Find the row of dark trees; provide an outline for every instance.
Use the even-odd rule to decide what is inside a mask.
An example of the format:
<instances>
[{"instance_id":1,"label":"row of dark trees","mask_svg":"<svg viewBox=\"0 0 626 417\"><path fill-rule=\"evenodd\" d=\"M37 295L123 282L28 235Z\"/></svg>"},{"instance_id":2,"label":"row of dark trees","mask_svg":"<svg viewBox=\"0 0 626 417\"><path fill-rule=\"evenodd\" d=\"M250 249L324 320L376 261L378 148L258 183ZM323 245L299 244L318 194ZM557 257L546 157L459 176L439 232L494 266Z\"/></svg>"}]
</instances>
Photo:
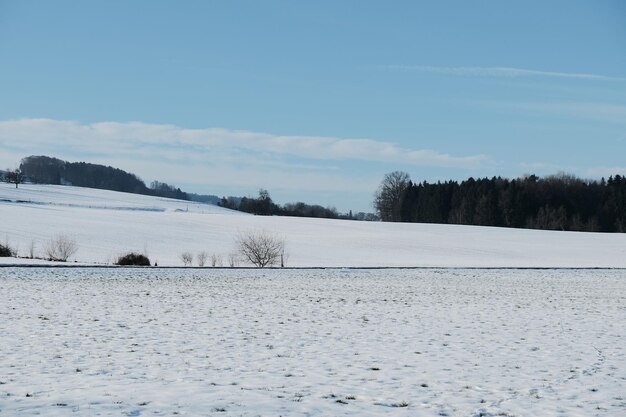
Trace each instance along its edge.
<instances>
[{"instance_id":1,"label":"row of dark trees","mask_svg":"<svg viewBox=\"0 0 626 417\"><path fill-rule=\"evenodd\" d=\"M19 170L23 177L34 183L65 185L72 185L82 187L102 189L172 198L184 200L189 200L187 194L175 187L165 183L153 181L149 187L137 176L117 168L102 165L83 162L69 162L46 156L30 156L22 159Z\"/></svg>"},{"instance_id":2,"label":"row of dark trees","mask_svg":"<svg viewBox=\"0 0 626 417\"><path fill-rule=\"evenodd\" d=\"M425 182L415 183L411 181L409 175L403 172L394 172L386 175L375 197L374 205L382 221L441 223L560 230L604 232L626 232L626 177L618 175L598 181L583 180L571 175L562 174L540 178L534 175L513 179L507 179L499 177L476 179L471 178L461 182L452 181L432 183Z\"/></svg>"},{"instance_id":3,"label":"row of dark trees","mask_svg":"<svg viewBox=\"0 0 626 417\"><path fill-rule=\"evenodd\" d=\"M301 202L289 203L282 205L275 203L271 198L267 190L260 189L258 197L227 198L223 197L219 203L220 206L241 211L258 215L267 215L304 217L339 219L370 221L375 221L379 218L371 213L365 213L361 212L354 214L351 211L347 213L339 213L335 207L325 207L318 205L312 205Z\"/></svg>"},{"instance_id":4,"label":"row of dark trees","mask_svg":"<svg viewBox=\"0 0 626 417\"><path fill-rule=\"evenodd\" d=\"M170 198L182 200L191 200L187 193L181 191L181 189L169 184L157 181L152 181L150 185L150 194L153 195Z\"/></svg>"}]
</instances>

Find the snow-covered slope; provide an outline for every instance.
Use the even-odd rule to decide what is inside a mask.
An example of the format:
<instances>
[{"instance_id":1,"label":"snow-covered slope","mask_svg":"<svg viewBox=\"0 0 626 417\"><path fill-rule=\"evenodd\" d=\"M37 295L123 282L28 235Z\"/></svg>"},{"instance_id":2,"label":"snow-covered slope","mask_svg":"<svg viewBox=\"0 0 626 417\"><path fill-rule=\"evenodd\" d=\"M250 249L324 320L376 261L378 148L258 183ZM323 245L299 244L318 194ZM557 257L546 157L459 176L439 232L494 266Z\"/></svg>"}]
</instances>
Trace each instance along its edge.
<instances>
[{"instance_id":1,"label":"snow-covered slope","mask_svg":"<svg viewBox=\"0 0 626 417\"><path fill-rule=\"evenodd\" d=\"M5 202L15 202L54 206L115 210L131 210L160 212L171 211L181 211L201 213L217 213L227 214L240 213L213 205L172 199L105 190L57 185L38 185L24 184L17 188L8 184L0 184L0 201Z\"/></svg>"},{"instance_id":2,"label":"snow-covered slope","mask_svg":"<svg viewBox=\"0 0 626 417\"><path fill-rule=\"evenodd\" d=\"M144 252L160 265L181 265L180 254L186 250L195 254L202 251L219 256L225 264L229 254L235 251L235 237L250 230L265 230L284 237L289 257L286 266L401 266L526 267L626 267L626 234L612 234L542 231L470 226L365 222L284 217L266 217L246 215L210 205L86 188L23 184L17 190L9 184L0 184L0 239L17 248L21 256L26 256L32 241L35 245L35 255L40 255L46 241L58 234L65 234L76 240L80 250L71 260L90 263L109 263L120 254L130 251ZM11 261L0 257L0 262L6 263Z\"/></svg>"},{"instance_id":3,"label":"snow-covered slope","mask_svg":"<svg viewBox=\"0 0 626 417\"><path fill-rule=\"evenodd\" d=\"M169 416L402 417L478 416L489 417L626 417L626 334L624 330L626 287L622 271L325 270L272 271L210 270L116 270L83 268L72 270L0 268L0 415L15 417Z\"/></svg>"}]
</instances>

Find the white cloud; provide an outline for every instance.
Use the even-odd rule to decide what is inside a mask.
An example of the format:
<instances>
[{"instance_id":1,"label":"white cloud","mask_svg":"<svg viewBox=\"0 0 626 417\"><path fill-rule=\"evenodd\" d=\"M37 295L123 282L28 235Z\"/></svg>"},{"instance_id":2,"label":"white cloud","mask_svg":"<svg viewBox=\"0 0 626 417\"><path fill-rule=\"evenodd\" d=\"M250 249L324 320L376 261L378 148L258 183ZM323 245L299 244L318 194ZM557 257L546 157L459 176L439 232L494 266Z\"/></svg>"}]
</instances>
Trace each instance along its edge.
<instances>
[{"instance_id":1,"label":"white cloud","mask_svg":"<svg viewBox=\"0 0 626 417\"><path fill-rule=\"evenodd\" d=\"M22 119L16 120L0 121L0 142L4 147L28 153L41 153L49 150L63 148L74 154L108 155L117 156L136 154L172 160L189 160L198 162L233 157L240 158L240 153L255 153L256 160L267 159L272 156L285 157L289 156L321 161L348 160L383 162L421 166L473 168L480 166L486 159L485 155L455 156L431 150L420 150L399 147L390 142L367 139L348 139L312 136L284 136L253 132L211 128L203 129L188 129L170 125L150 124L135 122L124 123L110 122L83 124L73 121L60 121L48 119Z\"/></svg>"},{"instance_id":2,"label":"white cloud","mask_svg":"<svg viewBox=\"0 0 626 417\"><path fill-rule=\"evenodd\" d=\"M446 67L413 65L391 65L384 68L395 70L426 72L448 75L461 76L487 77L504 78L533 77L552 77L578 79L616 81L625 81L626 78L584 73L576 73L535 70L509 67Z\"/></svg>"},{"instance_id":3,"label":"white cloud","mask_svg":"<svg viewBox=\"0 0 626 417\"><path fill-rule=\"evenodd\" d=\"M554 173L559 172L565 170L561 166L554 164L547 163L541 162L521 162L520 167L525 170L530 170L530 173Z\"/></svg>"},{"instance_id":4,"label":"white cloud","mask_svg":"<svg viewBox=\"0 0 626 417\"><path fill-rule=\"evenodd\" d=\"M135 122L104 122L85 124L79 122L47 119L0 120L0 166L15 166L22 157L30 155L48 155L70 160L78 160L115 166L139 174L146 182L155 179L182 184L201 184L209 186L258 188L331 191L373 192L380 179L381 171L409 166L477 169L490 161L484 155L456 156L431 150L404 148L390 142L367 139L350 139L315 136L289 136L214 128L190 129L170 125ZM350 170L338 161L370 162L379 164L376 173L351 164Z\"/></svg>"}]
</instances>

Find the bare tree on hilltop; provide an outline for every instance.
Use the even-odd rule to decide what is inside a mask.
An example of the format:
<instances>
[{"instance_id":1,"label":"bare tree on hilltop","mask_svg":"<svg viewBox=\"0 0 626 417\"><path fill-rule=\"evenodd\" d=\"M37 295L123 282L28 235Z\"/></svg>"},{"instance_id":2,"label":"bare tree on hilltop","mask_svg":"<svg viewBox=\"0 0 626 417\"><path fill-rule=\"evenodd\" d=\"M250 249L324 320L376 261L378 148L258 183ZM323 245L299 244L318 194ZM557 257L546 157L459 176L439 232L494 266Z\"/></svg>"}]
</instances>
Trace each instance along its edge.
<instances>
[{"instance_id":1,"label":"bare tree on hilltop","mask_svg":"<svg viewBox=\"0 0 626 417\"><path fill-rule=\"evenodd\" d=\"M394 222L401 221L400 205L400 201L404 192L411 185L409 173L401 171L395 171L385 175L375 195L374 203L374 207L381 220Z\"/></svg>"},{"instance_id":2,"label":"bare tree on hilltop","mask_svg":"<svg viewBox=\"0 0 626 417\"><path fill-rule=\"evenodd\" d=\"M564 173L542 177L531 175L510 179L500 177L484 178L472 178L459 182L451 180L443 182L430 183L426 181L415 183L408 180L408 174L396 172L386 175L375 197L374 205L384 220L392 221L525 228L571 231L606 232L626 233L626 176L619 174L598 180L586 180Z\"/></svg>"}]
</instances>

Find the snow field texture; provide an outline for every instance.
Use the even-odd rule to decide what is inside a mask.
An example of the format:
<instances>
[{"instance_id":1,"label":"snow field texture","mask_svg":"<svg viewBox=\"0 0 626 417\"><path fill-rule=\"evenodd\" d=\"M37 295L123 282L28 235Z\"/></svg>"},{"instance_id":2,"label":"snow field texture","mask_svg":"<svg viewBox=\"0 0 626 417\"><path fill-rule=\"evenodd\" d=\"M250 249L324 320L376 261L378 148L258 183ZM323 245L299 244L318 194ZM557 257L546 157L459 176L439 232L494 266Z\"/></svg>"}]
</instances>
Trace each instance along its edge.
<instances>
[{"instance_id":1,"label":"snow field texture","mask_svg":"<svg viewBox=\"0 0 626 417\"><path fill-rule=\"evenodd\" d=\"M151 416L155 415L238 416L626 416L626 284L623 271L547 270L200 270L22 268L0 268L0 416Z\"/></svg>"},{"instance_id":2,"label":"snow field texture","mask_svg":"<svg viewBox=\"0 0 626 417\"><path fill-rule=\"evenodd\" d=\"M206 204L108 191L75 187L23 184L17 190L9 184L0 185L0 241L7 242L18 251L19 256L28 256L32 244L36 257L45 257L44 248L48 240L60 234L75 239L79 251L68 260L91 264L112 264L120 255L133 251L147 254L151 260L161 266L182 266L181 253L189 252L196 256L201 252L218 256L225 267L229 257L236 250L235 241L238 235L251 231L265 231L285 239L288 266L303 267L385 267L390 266L429 267L626 267L626 234L610 234L530 230L452 225L391 223L248 215ZM0 263L17 263L15 258L0 258Z\"/></svg>"}]
</instances>

